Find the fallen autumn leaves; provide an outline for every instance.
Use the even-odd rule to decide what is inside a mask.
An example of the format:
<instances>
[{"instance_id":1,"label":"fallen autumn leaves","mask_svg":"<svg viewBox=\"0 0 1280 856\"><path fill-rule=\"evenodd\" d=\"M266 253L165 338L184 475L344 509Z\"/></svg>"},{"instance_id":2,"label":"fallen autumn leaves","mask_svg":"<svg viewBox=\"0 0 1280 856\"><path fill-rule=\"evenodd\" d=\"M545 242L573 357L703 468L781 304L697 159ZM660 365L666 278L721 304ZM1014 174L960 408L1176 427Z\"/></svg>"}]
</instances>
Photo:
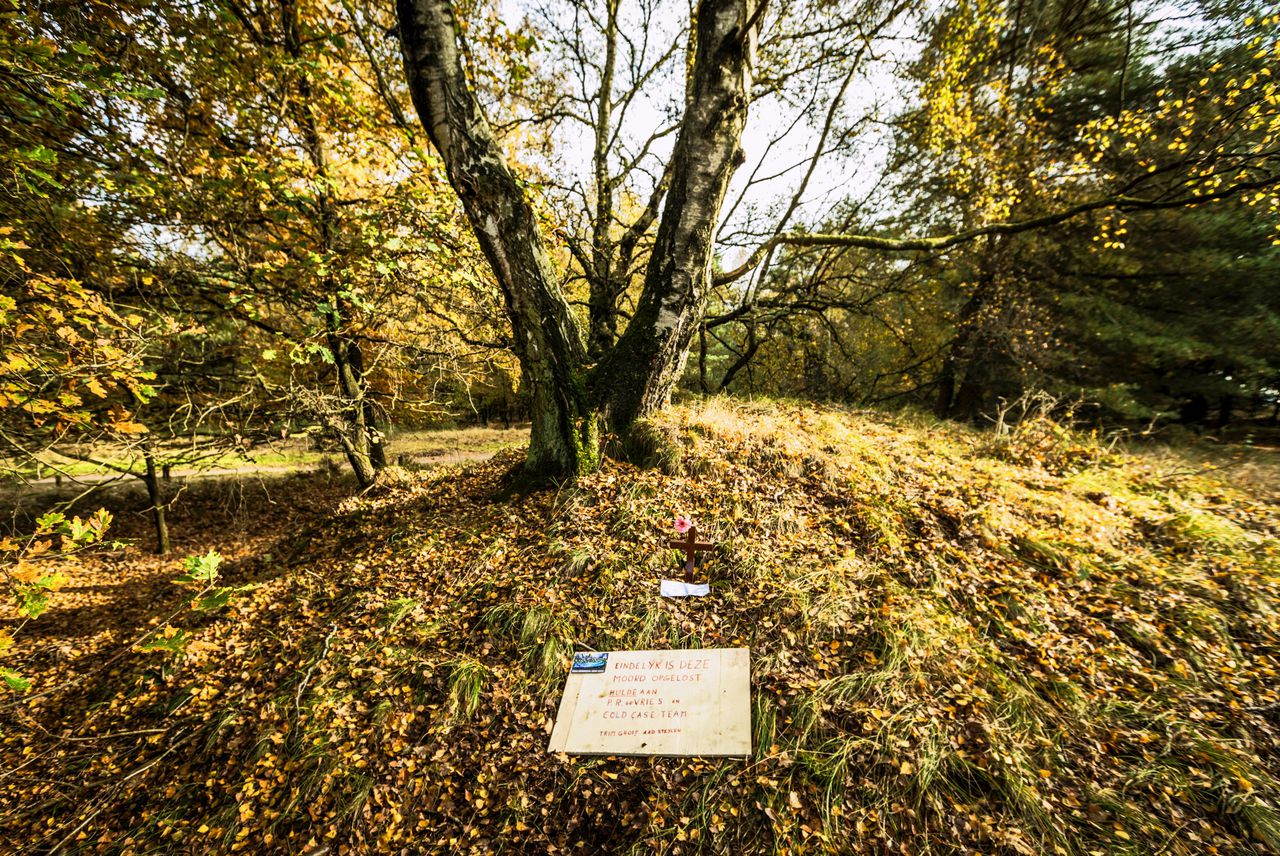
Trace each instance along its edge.
<instances>
[{"instance_id":1,"label":"fallen autumn leaves","mask_svg":"<svg viewBox=\"0 0 1280 856\"><path fill-rule=\"evenodd\" d=\"M682 450L660 472L614 463L575 484L512 497L502 487L516 457L403 477L396 488L344 501L319 481L295 478L243 493L240 515L210 496L191 499L209 528L181 549L222 551L229 583L257 585L215 617L191 618L185 658L131 654L103 674L94 668L178 595L177 568L134 552L92 560L46 616L23 632L46 634L22 667L48 684L83 675L82 682L4 709L0 801L5 839L15 850L311 852L487 852L1249 853L1279 847L1280 579L1277 507L1214 476L1164 477L1187 466L1177 457L1112 455L1077 437L1047 465L990 446L985 435L953 426L805 407L716 403L672 410L661 426ZM547 756L545 742L569 655L579 645L597 649L750 645L752 649L756 756L748 761ZM713 594L693 602L659 599L655 578L677 562L664 543L675 511L691 510L724 549L707 566Z\"/></svg>"}]
</instances>

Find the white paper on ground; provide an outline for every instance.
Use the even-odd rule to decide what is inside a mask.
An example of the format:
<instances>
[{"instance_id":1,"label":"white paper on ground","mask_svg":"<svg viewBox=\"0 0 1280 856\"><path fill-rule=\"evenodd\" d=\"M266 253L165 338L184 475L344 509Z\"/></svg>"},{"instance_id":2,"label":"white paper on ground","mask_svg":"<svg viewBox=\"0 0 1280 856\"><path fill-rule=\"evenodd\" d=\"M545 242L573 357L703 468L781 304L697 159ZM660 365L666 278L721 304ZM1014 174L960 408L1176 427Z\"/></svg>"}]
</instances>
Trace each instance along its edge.
<instances>
[{"instance_id":1,"label":"white paper on ground","mask_svg":"<svg viewBox=\"0 0 1280 856\"><path fill-rule=\"evenodd\" d=\"M704 596L709 594L709 583L703 583L698 584L663 579L660 583L660 592L662 596L669 597Z\"/></svg>"}]
</instances>

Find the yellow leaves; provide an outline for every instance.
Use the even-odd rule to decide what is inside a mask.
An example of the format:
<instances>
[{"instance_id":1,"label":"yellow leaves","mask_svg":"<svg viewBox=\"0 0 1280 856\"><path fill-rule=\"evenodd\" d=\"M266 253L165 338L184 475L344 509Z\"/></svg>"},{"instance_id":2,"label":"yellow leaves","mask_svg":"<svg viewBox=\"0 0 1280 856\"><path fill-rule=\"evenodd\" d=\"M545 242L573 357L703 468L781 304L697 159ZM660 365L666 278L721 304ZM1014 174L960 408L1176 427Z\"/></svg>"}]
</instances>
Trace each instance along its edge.
<instances>
[{"instance_id":1,"label":"yellow leaves","mask_svg":"<svg viewBox=\"0 0 1280 856\"><path fill-rule=\"evenodd\" d=\"M149 429L145 425L133 421L126 416L118 419L112 422L112 429L122 434L133 435L148 433Z\"/></svg>"},{"instance_id":2,"label":"yellow leaves","mask_svg":"<svg viewBox=\"0 0 1280 856\"><path fill-rule=\"evenodd\" d=\"M33 563L23 561L19 561L9 572L12 577L20 583L29 584L36 582L40 578L41 573L38 567Z\"/></svg>"},{"instance_id":3,"label":"yellow leaves","mask_svg":"<svg viewBox=\"0 0 1280 856\"><path fill-rule=\"evenodd\" d=\"M20 301L9 298L8 308L0 314L0 330L8 334L0 364L0 372L7 375L5 389L0 390L0 409L20 408L31 415L30 426L63 432L72 427L90 424L95 414L77 392L82 385L100 400L106 398L109 387L94 367L109 363L117 380L128 383L141 369L136 340L101 297L76 280L45 276L34 276L18 283Z\"/></svg>"},{"instance_id":4,"label":"yellow leaves","mask_svg":"<svg viewBox=\"0 0 1280 856\"><path fill-rule=\"evenodd\" d=\"M11 374L19 374L31 369L34 365L30 358L20 353L14 352L8 355L6 360L0 364L0 369Z\"/></svg>"}]
</instances>

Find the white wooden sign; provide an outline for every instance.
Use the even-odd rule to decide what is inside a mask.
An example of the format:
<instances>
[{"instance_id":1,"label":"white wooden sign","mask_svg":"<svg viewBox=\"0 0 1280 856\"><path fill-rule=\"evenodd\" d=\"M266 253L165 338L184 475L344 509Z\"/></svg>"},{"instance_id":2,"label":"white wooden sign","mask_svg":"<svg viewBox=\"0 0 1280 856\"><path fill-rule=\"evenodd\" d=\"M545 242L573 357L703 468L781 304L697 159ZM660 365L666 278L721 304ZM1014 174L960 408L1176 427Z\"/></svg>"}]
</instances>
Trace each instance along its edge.
<instances>
[{"instance_id":1,"label":"white wooden sign","mask_svg":"<svg viewBox=\"0 0 1280 856\"><path fill-rule=\"evenodd\" d=\"M579 754L693 756L749 756L751 752L750 679L750 649L728 649L590 652L577 654L567 681L549 744L549 751Z\"/></svg>"}]
</instances>

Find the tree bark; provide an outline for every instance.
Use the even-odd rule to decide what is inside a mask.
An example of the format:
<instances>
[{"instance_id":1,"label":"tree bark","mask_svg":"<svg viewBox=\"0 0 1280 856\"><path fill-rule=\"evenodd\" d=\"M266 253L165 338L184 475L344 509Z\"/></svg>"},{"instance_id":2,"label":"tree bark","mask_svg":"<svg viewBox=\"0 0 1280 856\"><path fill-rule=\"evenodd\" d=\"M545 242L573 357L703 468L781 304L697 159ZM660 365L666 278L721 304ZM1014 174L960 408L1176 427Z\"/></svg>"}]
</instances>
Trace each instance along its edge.
<instances>
[{"instance_id":1,"label":"tree bark","mask_svg":"<svg viewBox=\"0 0 1280 856\"><path fill-rule=\"evenodd\" d=\"M385 465L385 457L376 460L371 425L368 424L363 377L362 355L357 345L336 332L330 332L327 338L333 358L340 396L344 404L340 417L331 422L332 428L348 459L360 487L369 487L376 479L378 470ZM330 312L330 326L335 328L337 323Z\"/></svg>"},{"instance_id":2,"label":"tree bark","mask_svg":"<svg viewBox=\"0 0 1280 856\"><path fill-rule=\"evenodd\" d=\"M946 350L938 378L938 387L934 413L940 419L951 418L959 412L964 419L964 410L980 402L980 390L975 390L975 382L972 377L972 344L983 322L981 316L993 292L1002 243L990 237L980 265L978 279L973 291L961 308L952 340Z\"/></svg>"},{"instance_id":3,"label":"tree bark","mask_svg":"<svg viewBox=\"0 0 1280 856\"><path fill-rule=\"evenodd\" d=\"M598 97L593 158L595 192L596 196L592 227L592 269L590 273L588 351L595 360L611 349L616 337L616 291L615 274L612 268L614 249L610 234L614 219L613 204L613 191L608 162L608 153L612 127L612 94L616 64L619 0L605 0L607 14L605 30L605 54ZM625 277L626 271L620 271L617 276Z\"/></svg>"},{"instance_id":4,"label":"tree bark","mask_svg":"<svg viewBox=\"0 0 1280 856\"><path fill-rule=\"evenodd\" d=\"M986 388L978 376L981 372L976 371L975 367L971 365L966 372L965 378L960 384L956 394L950 418L963 422L978 423L986 397Z\"/></svg>"},{"instance_id":5,"label":"tree bark","mask_svg":"<svg viewBox=\"0 0 1280 856\"><path fill-rule=\"evenodd\" d=\"M1235 397L1230 394L1225 394L1219 397L1219 408L1215 428L1222 429L1231 424L1235 401Z\"/></svg>"},{"instance_id":6,"label":"tree bark","mask_svg":"<svg viewBox=\"0 0 1280 856\"><path fill-rule=\"evenodd\" d=\"M143 447L143 454L145 466L144 482L146 486L156 535L156 543L155 552L159 555L166 555L171 547L165 512L164 499L161 484L157 476L156 462L151 444L147 442Z\"/></svg>"},{"instance_id":7,"label":"tree bark","mask_svg":"<svg viewBox=\"0 0 1280 856\"><path fill-rule=\"evenodd\" d=\"M954 401L956 376L955 355L950 350L944 355L942 366L937 381L937 391L934 408L934 415L940 419L949 418ZM953 341L952 350L956 346Z\"/></svg>"},{"instance_id":8,"label":"tree bark","mask_svg":"<svg viewBox=\"0 0 1280 856\"><path fill-rule=\"evenodd\" d=\"M344 403L342 419L335 423L339 438L361 488L373 485L379 470L386 466L385 450L382 446L382 435L372 422L373 404L368 399L368 387L364 374L363 357L359 344L342 326L347 306L333 277L325 276L322 287L332 306L327 314L327 341L335 365L339 394ZM303 43L296 0L282 0L280 8L285 51L298 63L298 98L289 100L290 108L299 127L308 159L320 182L316 205L320 253L327 254L336 251L338 220L327 155L314 107L314 87L303 60Z\"/></svg>"},{"instance_id":9,"label":"tree bark","mask_svg":"<svg viewBox=\"0 0 1280 856\"><path fill-rule=\"evenodd\" d=\"M720 382L718 392L726 392L739 373L750 365L760 346L760 342L757 336L756 325L753 321L746 324L747 341L742 352L738 356L734 363L729 366Z\"/></svg>"},{"instance_id":10,"label":"tree bark","mask_svg":"<svg viewBox=\"0 0 1280 856\"><path fill-rule=\"evenodd\" d=\"M415 107L430 139L444 161L449 181L461 200L502 293L526 387L530 392L532 425L526 472L531 476L573 474L594 468L598 461L598 432L595 416L588 404L584 373L585 349L580 333L547 254L534 210L507 163L468 83L452 3L447 0L398 0L397 7L406 75Z\"/></svg>"},{"instance_id":11,"label":"tree bark","mask_svg":"<svg viewBox=\"0 0 1280 856\"><path fill-rule=\"evenodd\" d=\"M971 368L970 345L977 332L978 314L985 304L986 292L980 284L975 292L962 307L955 334L945 354L938 380L938 394L935 405L935 415L942 419L954 417L959 408L957 385L958 380L962 390L966 389ZM966 377L963 381L959 376L962 371Z\"/></svg>"},{"instance_id":12,"label":"tree bark","mask_svg":"<svg viewBox=\"0 0 1280 856\"><path fill-rule=\"evenodd\" d=\"M699 360L698 364L699 384L699 391L705 398L710 392L707 375L707 357L708 353L707 330L705 324L699 326Z\"/></svg>"},{"instance_id":13,"label":"tree bark","mask_svg":"<svg viewBox=\"0 0 1280 856\"><path fill-rule=\"evenodd\" d=\"M613 349L602 360L595 384L606 423L615 431L626 432L634 420L663 408L684 369L691 342L705 312L710 284L713 235L729 180L744 158L740 145L751 93L756 41L764 0L702 0L696 11L694 56L685 112L674 148L670 184L635 315Z\"/></svg>"}]
</instances>

